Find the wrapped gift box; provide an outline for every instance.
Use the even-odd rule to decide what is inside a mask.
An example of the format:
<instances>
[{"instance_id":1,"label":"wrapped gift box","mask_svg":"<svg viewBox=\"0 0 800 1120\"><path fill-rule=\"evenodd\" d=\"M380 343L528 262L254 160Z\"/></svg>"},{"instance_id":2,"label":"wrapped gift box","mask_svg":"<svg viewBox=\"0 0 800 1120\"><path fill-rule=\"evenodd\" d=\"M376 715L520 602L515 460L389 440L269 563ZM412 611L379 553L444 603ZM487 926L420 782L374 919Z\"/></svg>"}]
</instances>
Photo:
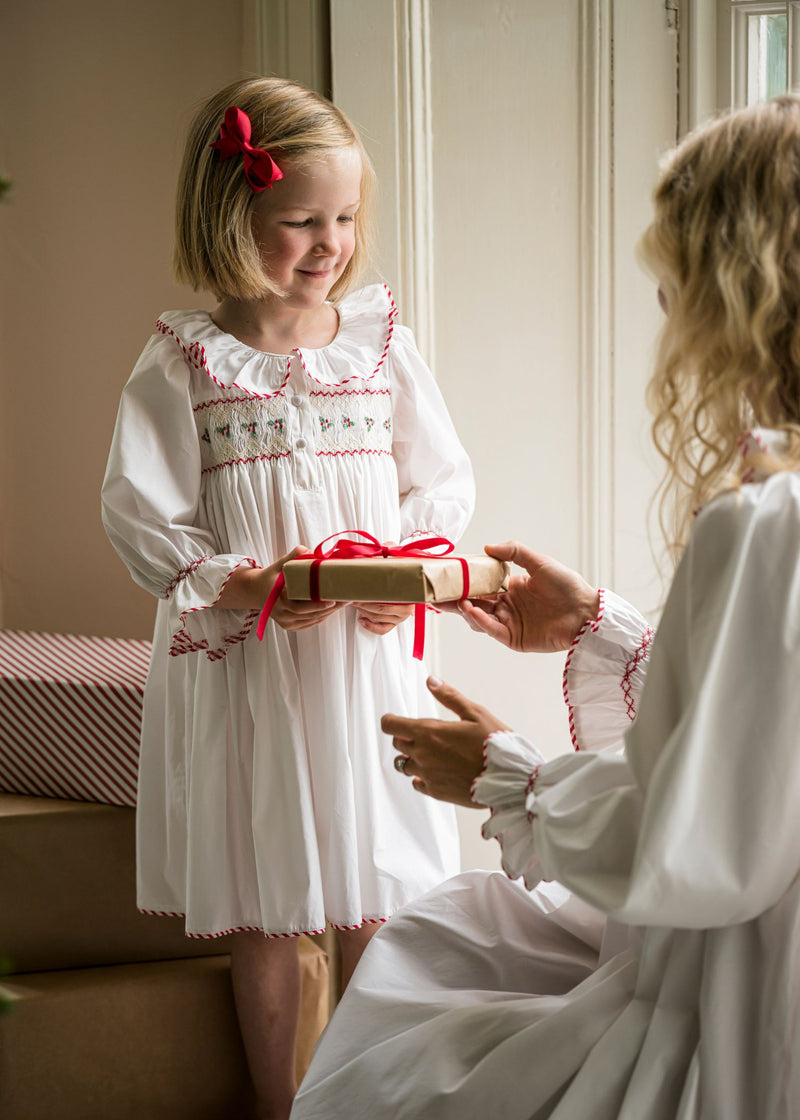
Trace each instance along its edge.
<instances>
[{"instance_id":1,"label":"wrapped gift box","mask_svg":"<svg viewBox=\"0 0 800 1120\"><path fill-rule=\"evenodd\" d=\"M323 560L318 569L319 581L319 598L324 600L354 602L431 603L459 600L464 594L464 579L461 558L467 562L470 596L490 595L506 590L509 568L507 564L482 554L461 557L385 557L349 560L339 559ZM287 596L294 599L311 599L310 573L313 560L304 558L286 562L283 569Z\"/></svg>"},{"instance_id":2,"label":"wrapped gift box","mask_svg":"<svg viewBox=\"0 0 800 1120\"><path fill-rule=\"evenodd\" d=\"M0 996L11 1003L0 1019L0 1114L4 1120L110 1120L253 1120L248 1073L233 1003L228 956L19 975L0 983ZM302 987L297 1049L297 1075L302 1077L310 1061L313 1047L328 1017L328 981L325 955L307 938L298 938Z\"/></svg>"},{"instance_id":3,"label":"wrapped gift box","mask_svg":"<svg viewBox=\"0 0 800 1120\"><path fill-rule=\"evenodd\" d=\"M145 916L136 910L134 809L121 807L0 793L0 955L8 959L15 973L229 953L230 938L210 940L185 938L183 918Z\"/></svg>"},{"instance_id":4,"label":"wrapped gift box","mask_svg":"<svg viewBox=\"0 0 800 1120\"><path fill-rule=\"evenodd\" d=\"M135 806L143 688L150 658L150 642L133 640L5 631L0 634L0 791Z\"/></svg>"}]
</instances>

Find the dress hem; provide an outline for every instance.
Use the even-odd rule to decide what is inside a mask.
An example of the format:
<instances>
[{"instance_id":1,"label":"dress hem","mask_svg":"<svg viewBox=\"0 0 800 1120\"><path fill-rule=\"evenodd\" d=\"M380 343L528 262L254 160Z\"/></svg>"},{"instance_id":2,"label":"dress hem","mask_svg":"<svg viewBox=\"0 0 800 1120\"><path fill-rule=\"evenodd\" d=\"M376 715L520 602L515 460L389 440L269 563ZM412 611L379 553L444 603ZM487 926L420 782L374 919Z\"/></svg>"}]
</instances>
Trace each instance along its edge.
<instances>
[{"instance_id":1,"label":"dress hem","mask_svg":"<svg viewBox=\"0 0 800 1120\"><path fill-rule=\"evenodd\" d=\"M184 936L190 939L216 939L240 932L252 932L261 933L267 939L287 938L319 935L325 933L327 926L318 929L296 930L276 932L266 931L261 925L241 925L222 930L209 932L185 931ZM389 917L368 917L364 916L360 923L351 925L329 922L330 927L338 931L354 931L372 924L379 925L387 922ZM180 918L185 919L185 913L165 910L159 910L137 907L138 912L147 916Z\"/></svg>"}]
</instances>

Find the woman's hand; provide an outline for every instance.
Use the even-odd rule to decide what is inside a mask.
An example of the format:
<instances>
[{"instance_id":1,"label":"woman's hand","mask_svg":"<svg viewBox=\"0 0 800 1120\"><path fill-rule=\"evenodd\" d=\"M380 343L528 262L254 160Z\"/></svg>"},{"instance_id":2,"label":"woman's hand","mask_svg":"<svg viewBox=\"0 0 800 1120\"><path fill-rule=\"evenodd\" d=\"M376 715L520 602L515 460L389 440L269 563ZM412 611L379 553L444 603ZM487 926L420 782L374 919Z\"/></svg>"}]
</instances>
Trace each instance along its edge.
<instances>
[{"instance_id":1,"label":"woman's hand","mask_svg":"<svg viewBox=\"0 0 800 1120\"><path fill-rule=\"evenodd\" d=\"M507 592L494 597L461 601L457 607L472 629L487 634L513 650L533 652L554 652L569 649L584 623L596 617L599 609L599 593L580 575L547 555L535 552L514 541L484 548L487 554L500 560L511 561L525 569L526 574L512 576Z\"/></svg>"},{"instance_id":2,"label":"woman's hand","mask_svg":"<svg viewBox=\"0 0 800 1120\"><path fill-rule=\"evenodd\" d=\"M395 763L404 775L410 776L416 790L438 799L469 807L479 807L470 798L472 783L483 768L483 752L485 739L496 730L509 730L503 723L481 706L468 700L454 689L435 678L428 678L428 688L439 702L458 716L458 720L411 719L391 714L384 715L381 723L382 731L393 736L393 745L399 753ZM407 759L400 767L397 760Z\"/></svg>"},{"instance_id":3,"label":"woman's hand","mask_svg":"<svg viewBox=\"0 0 800 1120\"><path fill-rule=\"evenodd\" d=\"M414 604L362 603L356 604L358 621L361 626L372 633L383 635L388 633L412 614L414 610Z\"/></svg>"},{"instance_id":4,"label":"woman's hand","mask_svg":"<svg viewBox=\"0 0 800 1120\"><path fill-rule=\"evenodd\" d=\"M311 551L305 546L300 545L265 568L239 568L233 572L214 606L218 608L238 610L248 610L259 609L263 606L286 562L307 555L311 555ZM284 588L273 608L270 619L285 630L298 631L317 625L343 606L343 603L325 601L321 602L288 599Z\"/></svg>"}]
</instances>

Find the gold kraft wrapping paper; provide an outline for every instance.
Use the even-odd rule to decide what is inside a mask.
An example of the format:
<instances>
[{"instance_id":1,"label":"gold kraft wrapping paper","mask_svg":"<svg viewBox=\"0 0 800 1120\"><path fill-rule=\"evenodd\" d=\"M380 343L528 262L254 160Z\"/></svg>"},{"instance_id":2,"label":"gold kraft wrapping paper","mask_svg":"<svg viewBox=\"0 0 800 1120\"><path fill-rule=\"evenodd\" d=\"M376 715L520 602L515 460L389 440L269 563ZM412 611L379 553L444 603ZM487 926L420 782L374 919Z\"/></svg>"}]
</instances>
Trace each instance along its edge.
<instances>
[{"instance_id":1,"label":"gold kraft wrapping paper","mask_svg":"<svg viewBox=\"0 0 800 1120\"><path fill-rule=\"evenodd\" d=\"M322 600L344 602L433 603L457 600L463 597L463 572L458 556L449 555L444 557L387 557L347 560L332 559L322 561L319 571L319 593ZM510 565L482 554L464 556L469 568L469 597L491 595L506 590ZM313 557L287 561L283 568L287 597L300 600L310 600L309 575Z\"/></svg>"}]
</instances>

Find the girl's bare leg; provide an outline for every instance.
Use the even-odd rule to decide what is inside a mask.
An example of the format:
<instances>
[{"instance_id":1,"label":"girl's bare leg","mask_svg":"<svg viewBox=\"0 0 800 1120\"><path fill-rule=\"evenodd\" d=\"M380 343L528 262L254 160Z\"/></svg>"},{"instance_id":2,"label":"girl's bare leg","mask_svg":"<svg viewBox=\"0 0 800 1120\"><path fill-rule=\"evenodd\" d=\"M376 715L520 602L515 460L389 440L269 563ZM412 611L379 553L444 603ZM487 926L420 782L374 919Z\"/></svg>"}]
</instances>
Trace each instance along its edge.
<instances>
[{"instance_id":1,"label":"girl's bare leg","mask_svg":"<svg viewBox=\"0 0 800 1120\"><path fill-rule=\"evenodd\" d=\"M300 975L297 938L267 938L255 931L233 934L231 958L231 973L238 1018L252 1080L256 1091L258 1114L261 1120L287 1120L296 1090L295 1071L295 1050L300 1000Z\"/></svg>"},{"instance_id":2,"label":"girl's bare leg","mask_svg":"<svg viewBox=\"0 0 800 1120\"><path fill-rule=\"evenodd\" d=\"M349 982L361 956L369 941L380 928L380 924L366 924L357 930L336 930L341 959L341 989L344 990Z\"/></svg>"}]
</instances>

